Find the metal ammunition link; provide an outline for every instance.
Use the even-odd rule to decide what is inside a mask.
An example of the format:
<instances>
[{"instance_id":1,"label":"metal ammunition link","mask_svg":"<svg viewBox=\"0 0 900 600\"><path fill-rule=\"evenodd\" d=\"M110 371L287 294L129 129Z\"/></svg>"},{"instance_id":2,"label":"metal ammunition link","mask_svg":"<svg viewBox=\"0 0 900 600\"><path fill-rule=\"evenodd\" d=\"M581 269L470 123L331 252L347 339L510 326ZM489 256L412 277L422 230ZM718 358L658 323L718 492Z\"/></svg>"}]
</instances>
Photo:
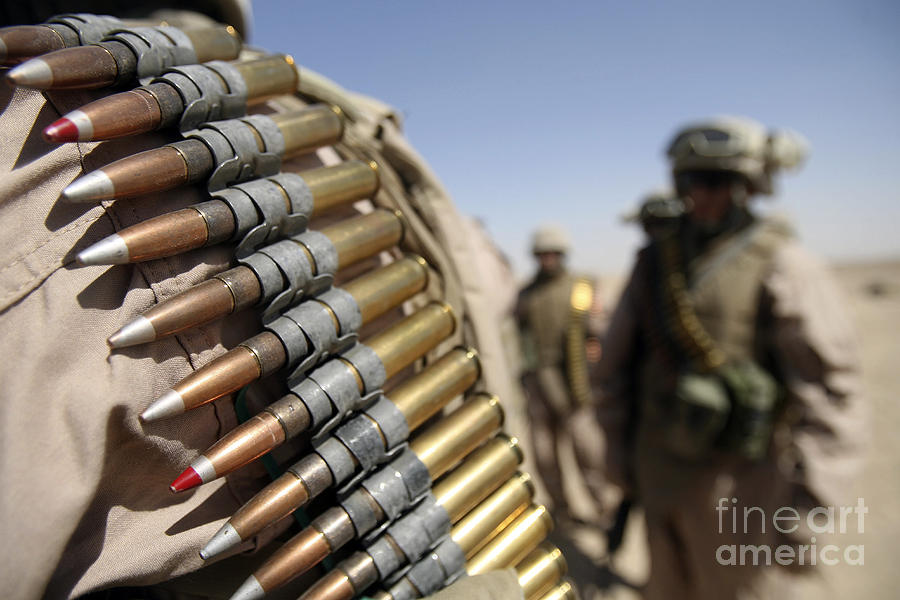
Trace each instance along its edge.
<instances>
[{"instance_id":1,"label":"metal ammunition link","mask_svg":"<svg viewBox=\"0 0 900 600\"><path fill-rule=\"evenodd\" d=\"M429 492L415 508L386 529L384 533L364 549L372 558L381 580L386 580L407 564L416 562L450 532L451 523L450 516L444 508L437 504L435 498Z\"/></svg>"},{"instance_id":2,"label":"metal ammunition link","mask_svg":"<svg viewBox=\"0 0 900 600\"><path fill-rule=\"evenodd\" d=\"M285 430L287 436L292 437L306 429L306 418L297 423L298 415L308 415L310 428L318 431L317 442L341 422L352 411L364 409L378 397L386 376L383 365L375 353L365 345L358 344L338 357L328 361L297 383L292 384L288 395L264 409L277 418ZM364 392L360 393L357 377L363 382Z\"/></svg>"},{"instance_id":3,"label":"metal ammunition link","mask_svg":"<svg viewBox=\"0 0 900 600\"><path fill-rule=\"evenodd\" d=\"M375 472L364 480L360 487L339 504L348 515L360 537L369 534L374 537L388 527L401 513L411 507L430 489L431 481L428 469L412 451L407 449L391 462ZM374 499L385 515L384 523L379 526L377 510L371 505Z\"/></svg>"},{"instance_id":4,"label":"metal ammunition link","mask_svg":"<svg viewBox=\"0 0 900 600\"><path fill-rule=\"evenodd\" d=\"M411 567L402 579L390 587L388 591L393 600L411 600L432 594L440 589L446 584L454 581L464 574L465 564L465 556L462 550L452 539L448 538L443 541L430 553Z\"/></svg>"},{"instance_id":5,"label":"metal ammunition link","mask_svg":"<svg viewBox=\"0 0 900 600\"><path fill-rule=\"evenodd\" d=\"M312 211L314 201L311 190L302 177L293 173L281 173L275 176L250 181L222 189L211 194L212 198L220 200L230 208L234 216L236 226L232 241L240 240L234 254L239 258L249 255L255 249L267 243L271 243L279 238L297 234L305 230Z\"/></svg>"},{"instance_id":6,"label":"metal ammunition link","mask_svg":"<svg viewBox=\"0 0 900 600\"><path fill-rule=\"evenodd\" d=\"M122 21L117 18L106 15L97 15L85 13L66 13L57 15L46 21L45 25L54 30L63 40L66 48L81 45L92 44L98 42L111 31L121 29L123 25Z\"/></svg>"},{"instance_id":7,"label":"metal ammunition link","mask_svg":"<svg viewBox=\"0 0 900 600\"><path fill-rule=\"evenodd\" d=\"M395 454L395 450L405 442L409 434L409 428L403 415L393 403L382 395L373 405L364 411L365 416L361 415L355 417L338 427L333 435L318 443L315 448L316 453L325 461L332 473L335 488L350 487L376 466L392 458ZM354 477L358 464L360 468L359 473Z\"/></svg>"},{"instance_id":8,"label":"metal ammunition link","mask_svg":"<svg viewBox=\"0 0 900 600\"><path fill-rule=\"evenodd\" d=\"M114 30L102 38L101 42L120 42L132 52L132 56L125 56L125 51L120 52L114 45L105 46L117 63L119 74L115 83L119 84L128 83L122 76L130 70L122 67L136 63L136 73L139 80L159 75L168 68L178 65L189 65L197 62L197 56L190 38L178 28L164 26L144 27L125 28Z\"/></svg>"},{"instance_id":9,"label":"metal ammunition link","mask_svg":"<svg viewBox=\"0 0 900 600\"><path fill-rule=\"evenodd\" d=\"M344 393L329 380L317 377L322 388L331 402L331 416L317 428L317 432L312 441L317 442L345 420L350 413L366 409L374 403L381 395L381 388L387 378L384 366L380 359L370 347L357 343L354 347L342 353L339 358L349 364L363 383L363 393L357 387L353 393ZM310 374L311 379L319 369Z\"/></svg>"},{"instance_id":10,"label":"metal ammunition link","mask_svg":"<svg viewBox=\"0 0 900 600\"><path fill-rule=\"evenodd\" d=\"M225 120L210 121L205 119L199 123L194 123L194 117L188 122L182 117L182 131L187 126L199 128L184 133L184 137L198 139L207 145L213 155L213 160L216 166L209 177L207 186L209 191L218 191L232 184L246 181L258 177L276 175L281 167L281 160L285 147L284 136L275 122L265 115L254 115L238 118L227 118L241 115L244 111L242 106L237 115L231 114L214 115L214 118ZM258 139L262 141L263 149L259 148ZM201 114L195 118L204 118ZM208 109L215 108L209 104Z\"/></svg>"},{"instance_id":11,"label":"metal ammunition link","mask_svg":"<svg viewBox=\"0 0 900 600\"><path fill-rule=\"evenodd\" d=\"M245 114L248 93L246 83L238 70L232 64L222 61L210 61L205 63L175 67L168 70L159 77L155 78L151 83L163 83L175 88L182 100L182 108L176 111L162 111L168 114L177 114L179 131L185 132L194 129L204 123L240 117ZM162 123L165 127L175 123Z\"/></svg>"},{"instance_id":12,"label":"metal ammunition link","mask_svg":"<svg viewBox=\"0 0 900 600\"><path fill-rule=\"evenodd\" d=\"M306 301L288 311L268 324L267 328L279 338L286 349L287 355L286 367L293 368L288 378L294 379L322 361L325 356L346 349L357 340L357 333L362 323L362 315L354 298L347 292L339 288L332 288L316 297ZM335 320L336 318L339 331L336 331Z\"/></svg>"},{"instance_id":13,"label":"metal ammunition link","mask_svg":"<svg viewBox=\"0 0 900 600\"><path fill-rule=\"evenodd\" d=\"M264 247L238 261L252 270L259 280L262 293L258 305L263 306L262 319L265 324L278 316L284 308L293 304L306 294L312 294L331 285L338 263L337 251L332 243L323 233L313 231L306 232Z\"/></svg>"}]
</instances>

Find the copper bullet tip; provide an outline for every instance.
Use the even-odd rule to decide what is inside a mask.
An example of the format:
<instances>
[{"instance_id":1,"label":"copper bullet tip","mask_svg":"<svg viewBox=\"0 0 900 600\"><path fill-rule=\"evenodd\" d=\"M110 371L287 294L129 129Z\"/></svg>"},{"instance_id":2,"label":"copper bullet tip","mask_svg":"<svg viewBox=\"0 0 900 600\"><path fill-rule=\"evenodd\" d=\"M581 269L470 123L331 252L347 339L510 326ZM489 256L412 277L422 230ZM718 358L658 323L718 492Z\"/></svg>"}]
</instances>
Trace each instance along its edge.
<instances>
[{"instance_id":1,"label":"copper bullet tip","mask_svg":"<svg viewBox=\"0 0 900 600\"><path fill-rule=\"evenodd\" d=\"M181 395L173 389L169 389L149 406L140 416L141 420L145 422L151 422L160 419L182 414L185 410L185 404Z\"/></svg>"},{"instance_id":2,"label":"copper bullet tip","mask_svg":"<svg viewBox=\"0 0 900 600\"><path fill-rule=\"evenodd\" d=\"M120 329L108 338L109 345L114 349L123 348L150 342L156 340L156 332L151 321L142 315L140 315Z\"/></svg>"},{"instance_id":3,"label":"copper bullet tip","mask_svg":"<svg viewBox=\"0 0 900 600\"><path fill-rule=\"evenodd\" d=\"M130 262L130 254L129 249L123 238L117 234L112 234L78 253L76 258L78 263L85 266L94 265L104 265L125 264Z\"/></svg>"},{"instance_id":4,"label":"copper bullet tip","mask_svg":"<svg viewBox=\"0 0 900 600\"><path fill-rule=\"evenodd\" d=\"M35 58L27 61L9 71L6 76L7 80L11 85L25 87L44 89L52 86L54 80L52 68L43 60L39 58Z\"/></svg>"},{"instance_id":5,"label":"copper bullet tip","mask_svg":"<svg viewBox=\"0 0 900 600\"><path fill-rule=\"evenodd\" d=\"M199 552L202 559L207 560L224 552L238 545L243 541L235 528L230 523L226 523L219 530Z\"/></svg>"},{"instance_id":6,"label":"copper bullet tip","mask_svg":"<svg viewBox=\"0 0 900 600\"><path fill-rule=\"evenodd\" d=\"M255 576L251 575L238 589L231 597L230 600L257 600L263 598L266 593L257 580Z\"/></svg>"}]
</instances>

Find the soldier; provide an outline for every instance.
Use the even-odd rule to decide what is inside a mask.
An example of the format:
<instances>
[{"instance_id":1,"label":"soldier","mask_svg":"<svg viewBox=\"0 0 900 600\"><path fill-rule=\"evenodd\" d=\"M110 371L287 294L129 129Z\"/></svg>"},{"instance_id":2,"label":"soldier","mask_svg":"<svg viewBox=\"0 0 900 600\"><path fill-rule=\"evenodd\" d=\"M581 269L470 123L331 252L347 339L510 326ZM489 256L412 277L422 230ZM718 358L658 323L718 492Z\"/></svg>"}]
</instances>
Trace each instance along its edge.
<instances>
[{"instance_id":1,"label":"soldier","mask_svg":"<svg viewBox=\"0 0 900 600\"><path fill-rule=\"evenodd\" d=\"M863 408L854 339L833 281L821 264L802 249L784 220L760 217L752 210L751 197L771 194L773 173L800 164L806 150L796 135L768 132L755 121L722 117L687 127L678 132L667 150L677 188L686 201L686 213L671 230L643 248L610 323L599 370L604 391L601 419L606 431L607 475L635 495L645 510L651 562L646 598L793 598L792 585L809 581L809 558L776 562L785 566L763 567L729 554L750 547L769 554L781 546L816 543L808 530L798 526L788 536L771 525L777 509L796 510L801 523L812 508L839 504L860 464Z\"/></svg>"},{"instance_id":2,"label":"soldier","mask_svg":"<svg viewBox=\"0 0 900 600\"><path fill-rule=\"evenodd\" d=\"M523 377L538 472L553 503L557 518L570 520L576 517L563 485L563 465L559 462L560 445L573 443L566 426L573 411L592 402L589 367L599 361L600 349L598 339L600 301L595 284L591 279L571 273L564 264L571 245L566 232L556 226L544 226L533 235L532 252L538 264L538 270L533 280L520 291L516 309L522 342Z\"/></svg>"}]
</instances>

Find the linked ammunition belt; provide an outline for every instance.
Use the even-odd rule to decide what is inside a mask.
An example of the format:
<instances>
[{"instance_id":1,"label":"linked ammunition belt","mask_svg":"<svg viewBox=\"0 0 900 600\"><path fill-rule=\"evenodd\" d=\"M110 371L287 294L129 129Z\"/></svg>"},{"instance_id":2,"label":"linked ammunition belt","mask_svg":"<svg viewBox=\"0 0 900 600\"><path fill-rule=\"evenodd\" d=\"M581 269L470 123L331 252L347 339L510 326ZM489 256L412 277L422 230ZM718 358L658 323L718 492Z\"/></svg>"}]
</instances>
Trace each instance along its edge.
<instances>
[{"instance_id":1,"label":"linked ammunition belt","mask_svg":"<svg viewBox=\"0 0 900 600\"><path fill-rule=\"evenodd\" d=\"M235 232L228 241L237 241L236 256L243 258L262 245L273 242L279 238L296 234L305 230L313 208L313 198L309 187L302 177L294 173L279 173L271 177L263 179L257 179L216 191L210 195L226 203L233 213L235 220ZM288 203L284 202L287 195ZM259 171L260 176L265 174Z\"/></svg>"},{"instance_id":2,"label":"linked ammunition belt","mask_svg":"<svg viewBox=\"0 0 900 600\"><path fill-rule=\"evenodd\" d=\"M128 48L131 52L116 52L114 48L111 52L120 72L127 72L126 64L136 61L136 72L138 79L155 76L161 73L167 68L177 65L197 63L197 55L189 38L177 27L139 27L114 30L104 37L100 42L118 42ZM116 84L126 83L128 80L117 80Z\"/></svg>"},{"instance_id":3,"label":"linked ammunition belt","mask_svg":"<svg viewBox=\"0 0 900 600\"><path fill-rule=\"evenodd\" d=\"M165 83L175 88L183 99L185 107L178 122L179 129L186 131L208 122L236 117L243 115L247 99L247 86L233 65L222 61L212 61L204 64L189 64L169 69L151 82L156 83Z\"/></svg>"},{"instance_id":4,"label":"linked ammunition belt","mask_svg":"<svg viewBox=\"0 0 900 600\"><path fill-rule=\"evenodd\" d=\"M331 190L336 205L359 199L352 185L320 178L315 187L302 174L279 172L286 142L275 121L263 116L241 116L248 100L244 78L231 63L213 62L199 65L184 33L170 27L105 30L111 24L103 17L64 15L50 22L76 31L82 44L100 38L125 44L135 56L140 77L172 67L154 81L177 89L185 107L173 122L185 131L185 139L201 141L211 152L213 169L206 178L211 200L167 216L155 234L199 216L208 231L186 249L222 242L234 242L237 267L201 283L190 305L204 319L255 306L264 325L259 333L184 379L192 385L173 388L144 413L145 420L170 417L242 388L246 381L278 373L288 392L201 455L172 485L173 491L192 487L227 474L302 432L312 433L309 452L271 484L283 494L265 494L265 490L236 513L201 553L205 558L252 538L257 529L304 505L329 487L337 488L336 502L291 540L241 586L240 597L259 597L298 575L297 563L312 567L311 548L329 552L363 537L356 556L361 557L345 569L357 595L379 580L387 591L380 594L398 600L427 595L466 573L518 565L551 528L546 511L541 506L524 509L534 490L516 468L523 458L515 439L498 434L504 414L496 396L474 394L456 410L433 419L455 397L471 389L480 375L475 349L439 346L455 333L457 316L432 291L432 303L362 340L358 333L364 324L422 292L428 272L436 271L421 258L401 258L393 251L396 270L371 271L339 287L333 286L338 269L399 245L409 245L402 217L394 211L379 210L320 230L306 230L315 205ZM473 541L453 537L454 527L479 507L490 507L502 484L519 487L517 504L484 510L478 525L495 538L477 554ZM128 344L147 342L185 329L202 321L163 322L179 310L133 323ZM109 256L142 261L139 244L122 232L104 244L115 249ZM377 204L396 208L410 206L402 191L385 192ZM385 382L430 358L388 395ZM353 174L379 172L391 166L382 160ZM345 156L369 152L345 140ZM573 318L583 318L584 307L573 305Z\"/></svg>"},{"instance_id":5,"label":"linked ammunition belt","mask_svg":"<svg viewBox=\"0 0 900 600\"><path fill-rule=\"evenodd\" d=\"M213 155L216 166L208 182L208 188L212 191L221 189L232 183L245 181L253 177L261 177L278 173L281 165L281 156L284 150L284 140L278 128L264 115L253 115L240 119L210 122L210 117L225 119L241 114L246 101L246 95L223 94L211 103L208 97L200 97L189 104L180 124L181 129L196 129L185 133L185 137L199 139L209 147ZM263 150L259 148L258 139L263 141ZM218 115L210 115L216 107ZM230 109L231 104L237 108Z\"/></svg>"},{"instance_id":6,"label":"linked ammunition belt","mask_svg":"<svg viewBox=\"0 0 900 600\"><path fill-rule=\"evenodd\" d=\"M114 17L103 15L96 15L84 13L69 13L55 16L44 23L58 33L68 47L91 44L101 41L108 33L120 28L123 24L120 20Z\"/></svg>"}]
</instances>

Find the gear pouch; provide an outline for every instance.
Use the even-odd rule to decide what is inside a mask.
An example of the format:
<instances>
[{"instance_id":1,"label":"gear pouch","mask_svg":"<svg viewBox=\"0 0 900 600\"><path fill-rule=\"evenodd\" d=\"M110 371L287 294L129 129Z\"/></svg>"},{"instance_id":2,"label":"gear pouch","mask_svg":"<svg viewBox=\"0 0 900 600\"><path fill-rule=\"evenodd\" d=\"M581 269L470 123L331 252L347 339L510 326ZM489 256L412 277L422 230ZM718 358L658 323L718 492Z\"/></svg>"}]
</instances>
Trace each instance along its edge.
<instances>
[{"instance_id":1,"label":"gear pouch","mask_svg":"<svg viewBox=\"0 0 900 600\"><path fill-rule=\"evenodd\" d=\"M760 460L766 455L772 436L775 411L779 403L780 388L775 379L766 371L754 362L746 361L726 365L719 369L718 374L728 390L732 407L731 416L722 439L722 445L727 451L751 460Z\"/></svg>"},{"instance_id":2,"label":"gear pouch","mask_svg":"<svg viewBox=\"0 0 900 600\"><path fill-rule=\"evenodd\" d=\"M687 372L679 375L675 388L664 436L666 445L673 454L685 459L699 459L706 456L716 447L729 420L731 405L728 392L722 380L714 374L702 374Z\"/></svg>"}]
</instances>

